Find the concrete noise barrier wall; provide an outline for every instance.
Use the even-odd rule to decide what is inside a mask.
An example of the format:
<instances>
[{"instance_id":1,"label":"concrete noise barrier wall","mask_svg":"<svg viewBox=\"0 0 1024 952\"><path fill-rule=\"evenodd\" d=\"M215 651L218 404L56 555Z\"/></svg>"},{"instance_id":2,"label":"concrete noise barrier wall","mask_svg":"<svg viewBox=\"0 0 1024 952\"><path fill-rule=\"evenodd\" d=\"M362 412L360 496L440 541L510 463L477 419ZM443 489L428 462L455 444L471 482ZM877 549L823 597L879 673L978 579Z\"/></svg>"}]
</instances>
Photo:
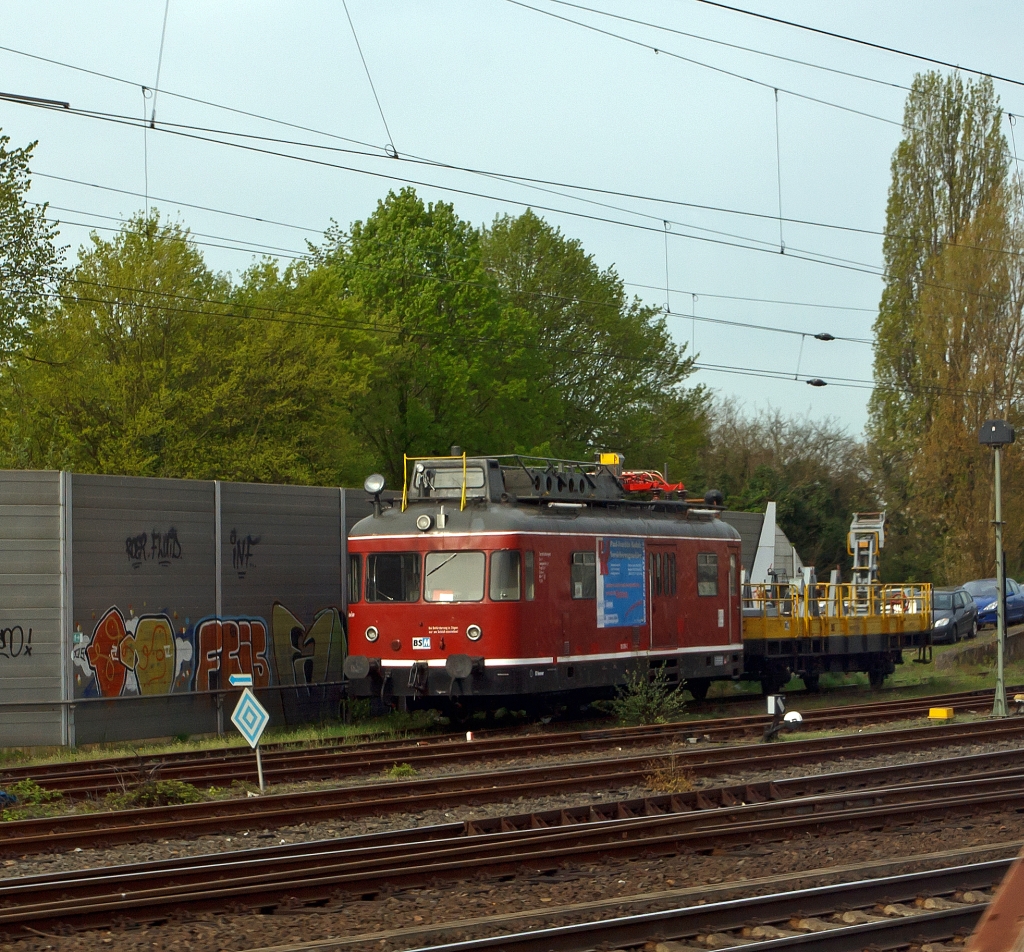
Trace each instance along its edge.
<instances>
[{"instance_id":1,"label":"concrete noise barrier wall","mask_svg":"<svg viewBox=\"0 0 1024 952\"><path fill-rule=\"evenodd\" d=\"M339 489L85 475L50 472L0 472L0 722L0 746L86 743L222 731L238 692L228 690L231 673L252 675L255 692L271 712L272 724L295 724L337 716L346 644L346 526L364 513L347 514L346 491Z\"/></svg>"}]
</instances>

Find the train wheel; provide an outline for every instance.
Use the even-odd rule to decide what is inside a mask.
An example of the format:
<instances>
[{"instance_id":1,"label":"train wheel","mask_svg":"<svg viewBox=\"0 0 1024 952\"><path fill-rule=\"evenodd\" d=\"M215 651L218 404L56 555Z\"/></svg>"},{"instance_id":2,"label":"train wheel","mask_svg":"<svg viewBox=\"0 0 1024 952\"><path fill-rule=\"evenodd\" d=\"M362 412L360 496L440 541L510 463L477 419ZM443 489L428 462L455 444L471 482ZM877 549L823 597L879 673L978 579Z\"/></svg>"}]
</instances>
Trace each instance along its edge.
<instances>
[{"instance_id":1,"label":"train wheel","mask_svg":"<svg viewBox=\"0 0 1024 952\"><path fill-rule=\"evenodd\" d=\"M804 673L801 677L808 693L818 693L820 688L819 681L819 673Z\"/></svg>"},{"instance_id":2,"label":"train wheel","mask_svg":"<svg viewBox=\"0 0 1024 952\"><path fill-rule=\"evenodd\" d=\"M685 687L691 694L695 701L704 701L707 695L710 687L710 679L688 679L685 683Z\"/></svg>"},{"instance_id":3,"label":"train wheel","mask_svg":"<svg viewBox=\"0 0 1024 952\"><path fill-rule=\"evenodd\" d=\"M882 668L872 668L869 672L869 680L870 686L874 689L878 689L882 687L887 674Z\"/></svg>"}]
</instances>

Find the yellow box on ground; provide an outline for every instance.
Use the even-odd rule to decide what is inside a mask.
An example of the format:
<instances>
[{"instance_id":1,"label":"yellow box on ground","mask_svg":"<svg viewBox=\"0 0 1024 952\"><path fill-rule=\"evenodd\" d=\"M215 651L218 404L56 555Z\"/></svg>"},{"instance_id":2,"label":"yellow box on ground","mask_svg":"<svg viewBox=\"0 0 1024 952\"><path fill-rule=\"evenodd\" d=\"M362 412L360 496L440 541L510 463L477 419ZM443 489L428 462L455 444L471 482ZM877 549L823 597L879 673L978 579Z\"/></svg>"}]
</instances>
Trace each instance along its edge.
<instances>
[{"instance_id":1,"label":"yellow box on ground","mask_svg":"<svg viewBox=\"0 0 1024 952\"><path fill-rule=\"evenodd\" d=\"M954 708L930 708L928 718L936 720L946 720L953 719L954 715Z\"/></svg>"}]
</instances>

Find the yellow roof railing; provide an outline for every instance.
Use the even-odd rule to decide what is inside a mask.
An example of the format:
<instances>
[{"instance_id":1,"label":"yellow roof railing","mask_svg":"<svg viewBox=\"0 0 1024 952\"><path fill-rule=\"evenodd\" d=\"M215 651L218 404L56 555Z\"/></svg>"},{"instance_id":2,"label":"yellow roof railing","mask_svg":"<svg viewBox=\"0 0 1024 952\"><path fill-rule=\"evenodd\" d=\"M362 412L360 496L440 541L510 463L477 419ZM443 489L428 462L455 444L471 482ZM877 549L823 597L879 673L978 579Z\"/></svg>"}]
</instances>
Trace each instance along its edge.
<instances>
[{"instance_id":1,"label":"yellow roof railing","mask_svg":"<svg viewBox=\"0 0 1024 952\"><path fill-rule=\"evenodd\" d=\"M467 455L464 451L460 456L427 456L413 457L403 454L403 487L401 511L405 511L408 504L408 486L409 482L408 467L409 462L444 460L462 460L462 481L460 505L460 512L466 508L467 488Z\"/></svg>"}]
</instances>

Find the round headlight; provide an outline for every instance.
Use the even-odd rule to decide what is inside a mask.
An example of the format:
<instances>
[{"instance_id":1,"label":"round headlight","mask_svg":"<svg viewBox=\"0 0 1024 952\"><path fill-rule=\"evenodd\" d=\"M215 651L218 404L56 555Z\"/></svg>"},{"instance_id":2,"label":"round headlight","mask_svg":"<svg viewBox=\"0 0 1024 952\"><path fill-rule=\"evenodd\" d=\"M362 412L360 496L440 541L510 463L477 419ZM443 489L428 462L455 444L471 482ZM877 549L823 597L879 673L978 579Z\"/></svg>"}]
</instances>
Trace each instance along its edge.
<instances>
[{"instance_id":1,"label":"round headlight","mask_svg":"<svg viewBox=\"0 0 1024 952\"><path fill-rule=\"evenodd\" d=\"M479 625L473 624L466 628L466 634L469 640L474 641L478 641L482 636L482 630Z\"/></svg>"},{"instance_id":2,"label":"round headlight","mask_svg":"<svg viewBox=\"0 0 1024 952\"><path fill-rule=\"evenodd\" d=\"M380 635L376 627L371 625L366 628L365 633L366 640L371 643L376 641Z\"/></svg>"},{"instance_id":3,"label":"round headlight","mask_svg":"<svg viewBox=\"0 0 1024 952\"><path fill-rule=\"evenodd\" d=\"M425 513L418 516L415 521L415 524L418 529L422 531L426 531L430 529L432 524L432 517L428 514Z\"/></svg>"},{"instance_id":4,"label":"round headlight","mask_svg":"<svg viewBox=\"0 0 1024 952\"><path fill-rule=\"evenodd\" d=\"M374 473L368 476L364 482L364 490L371 495L375 495L381 492L385 486L385 480L382 475Z\"/></svg>"}]
</instances>

